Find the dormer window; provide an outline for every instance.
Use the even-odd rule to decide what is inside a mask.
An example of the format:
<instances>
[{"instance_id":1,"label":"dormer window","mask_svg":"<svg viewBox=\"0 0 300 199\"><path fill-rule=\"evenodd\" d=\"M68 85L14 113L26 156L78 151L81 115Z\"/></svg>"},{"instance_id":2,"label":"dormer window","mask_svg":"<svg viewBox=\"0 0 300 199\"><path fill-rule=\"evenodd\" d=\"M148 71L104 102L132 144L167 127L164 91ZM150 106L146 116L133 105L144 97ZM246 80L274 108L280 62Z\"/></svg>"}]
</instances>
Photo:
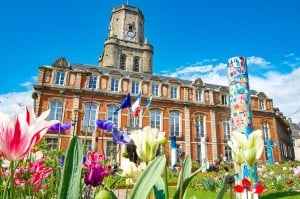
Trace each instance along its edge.
<instances>
[{"instance_id":1,"label":"dormer window","mask_svg":"<svg viewBox=\"0 0 300 199\"><path fill-rule=\"evenodd\" d=\"M140 90L139 87L139 85L140 83L136 81L132 81L131 87L133 88L131 90L132 94L138 94Z\"/></svg>"},{"instance_id":2,"label":"dormer window","mask_svg":"<svg viewBox=\"0 0 300 199\"><path fill-rule=\"evenodd\" d=\"M64 85L65 73L65 72L58 71L56 72L55 83L57 85Z\"/></svg>"},{"instance_id":3,"label":"dormer window","mask_svg":"<svg viewBox=\"0 0 300 199\"><path fill-rule=\"evenodd\" d=\"M88 80L88 83L87 88L94 89L92 88L96 88L97 84L97 76L90 76Z\"/></svg>"},{"instance_id":4,"label":"dormer window","mask_svg":"<svg viewBox=\"0 0 300 199\"><path fill-rule=\"evenodd\" d=\"M228 97L229 99L228 95L223 93L221 96L221 104L224 105L228 105L228 100L229 102Z\"/></svg>"},{"instance_id":5,"label":"dormer window","mask_svg":"<svg viewBox=\"0 0 300 199\"><path fill-rule=\"evenodd\" d=\"M196 100L197 102L201 102L202 100L202 90L201 89L197 89L195 94Z\"/></svg>"},{"instance_id":6,"label":"dormer window","mask_svg":"<svg viewBox=\"0 0 300 199\"><path fill-rule=\"evenodd\" d=\"M259 106L261 110L265 110L265 104L263 99L259 99Z\"/></svg>"},{"instance_id":7,"label":"dormer window","mask_svg":"<svg viewBox=\"0 0 300 199\"><path fill-rule=\"evenodd\" d=\"M176 99L178 98L178 93L177 92L178 88L176 86L172 86L171 88L170 95L171 98Z\"/></svg>"}]
</instances>

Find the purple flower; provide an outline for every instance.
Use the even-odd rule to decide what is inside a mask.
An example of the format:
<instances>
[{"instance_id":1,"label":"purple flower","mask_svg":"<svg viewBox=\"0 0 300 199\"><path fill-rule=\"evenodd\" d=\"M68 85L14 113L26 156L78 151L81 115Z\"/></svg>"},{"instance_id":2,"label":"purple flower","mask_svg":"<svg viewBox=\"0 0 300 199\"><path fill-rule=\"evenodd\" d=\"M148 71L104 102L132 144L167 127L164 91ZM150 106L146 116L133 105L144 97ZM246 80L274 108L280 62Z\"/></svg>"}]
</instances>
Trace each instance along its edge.
<instances>
[{"instance_id":1,"label":"purple flower","mask_svg":"<svg viewBox=\"0 0 300 199\"><path fill-rule=\"evenodd\" d=\"M65 155L62 155L60 159L59 165L61 166L59 167L63 167L64 165L65 159Z\"/></svg>"},{"instance_id":2,"label":"purple flower","mask_svg":"<svg viewBox=\"0 0 300 199\"><path fill-rule=\"evenodd\" d=\"M118 144L129 144L131 140L131 139L125 131L119 131L118 129L114 128L113 131L113 141Z\"/></svg>"},{"instance_id":3,"label":"purple flower","mask_svg":"<svg viewBox=\"0 0 300 199\"><path fill-rule=\"evenodd\" d=\"M104 177L108 175L108 172L100 163L96 162L92 162L88 169L87 174L86 172L85 178L84 180L86 185L93 185L91 186L95 187L99 185L103 182Z\"/></svg>"},{"instance_id":4,"label":"purple flower","mask_svg":"<svg viewBox=\"0 0 300 199\"><path fill-rule=\"evenodd\" d=\"M109 131L113 128L113 122L108 120L102 120L98 119L96 122L98 128Z\"/></svg>"},{"instance_id":5,"label":"purple flower","mask_svg":"<svg viewBox=\"0 0 300 199\"><path fill-rule=\"evenodd\" d=\"M57 123L53 125L49 128L50 131L59 132L64 132L69 129L70 129L71 125L72 124L66 123L65 123L61 125L60 123Z\"/></svg>"}]
</instances>

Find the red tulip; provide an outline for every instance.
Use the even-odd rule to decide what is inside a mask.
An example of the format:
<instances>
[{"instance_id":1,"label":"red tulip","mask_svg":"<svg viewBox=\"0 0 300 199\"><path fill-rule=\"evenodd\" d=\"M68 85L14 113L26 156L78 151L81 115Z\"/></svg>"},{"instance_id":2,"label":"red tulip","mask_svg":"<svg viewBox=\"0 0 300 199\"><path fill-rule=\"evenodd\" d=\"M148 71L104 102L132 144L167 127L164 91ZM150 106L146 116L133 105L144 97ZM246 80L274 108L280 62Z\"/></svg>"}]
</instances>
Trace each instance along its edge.
<instances>
[{"instance_id":1,"label":"red tulip","mask_svg":"<svg viewBox=\"0 0 300 199\"><path fill-rule=\"evenodd\" d=\"M242 180L242 185L236 185L234 186L234 190L238 193L243 193L245 191L249 192L248 191L253 193L260 194L263 192L264 188L264 186L260 184L255 186L256 187L252 188L251 183L248 179L244 178Z\"/></svg>"},{"instance_id":2,"label":"red tulip","mask_svg":"<svg viewBox=\"0 0 300 199\"><path fill-rule=\"evenodd\" d=\"M42 138L46 133L49 127L50 127L58 122L57 120L47 121L45 120L49 114L50 110L43 112L40 116L36 118L32 110L26 107L26 111L16 114L12 118L0 112L0 155L6 159L10 161L16 161L21 159L25 157L30 151Z\"/></svg>"}]
</instances>

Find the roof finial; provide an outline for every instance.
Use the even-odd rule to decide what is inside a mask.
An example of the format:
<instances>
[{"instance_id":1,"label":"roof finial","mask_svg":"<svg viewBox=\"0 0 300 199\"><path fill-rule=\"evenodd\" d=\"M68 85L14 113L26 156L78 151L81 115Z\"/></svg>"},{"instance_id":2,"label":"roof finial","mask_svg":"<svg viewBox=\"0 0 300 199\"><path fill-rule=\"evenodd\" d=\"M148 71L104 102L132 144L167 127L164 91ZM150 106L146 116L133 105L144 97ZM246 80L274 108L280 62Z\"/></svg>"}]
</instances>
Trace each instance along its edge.
<instances>
[{"instance_id":1,"label":"roof finial","mask_svg":"<svg viewBox=\"0 0 300 199\"><path fill-rule=\"evenodd\" d=\"M128 0L127 1L127 6L128 4Z\"/></svg>"}]
</instances>

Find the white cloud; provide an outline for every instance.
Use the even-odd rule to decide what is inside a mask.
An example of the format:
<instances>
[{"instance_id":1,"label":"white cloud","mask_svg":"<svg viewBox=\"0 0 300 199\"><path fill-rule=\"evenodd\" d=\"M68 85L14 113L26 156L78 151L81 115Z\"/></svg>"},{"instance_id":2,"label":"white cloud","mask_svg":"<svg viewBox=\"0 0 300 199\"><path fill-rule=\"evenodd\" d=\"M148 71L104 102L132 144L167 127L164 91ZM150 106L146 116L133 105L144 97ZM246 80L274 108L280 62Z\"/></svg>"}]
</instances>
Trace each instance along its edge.
<instances>
[{"instance_id":1,"label":"white cloud","mask_svg":"<svg viewBox=\"0 0 300 199\"><path fill-rule=\"evenodd\" d=\"M31 97L33 91L26 91L24 92L13 92L5 94L0 95L0 112L10 115L17 111L21 108L22 109L24 109L26 105L33 106L33 101Z\"/></svg>"},{"instance_id":2,"label":"white cloud","mask_svg":"<svg viewBox=\"0 0 300 199\"><path fill-rule=\"evenodd\" d=\"M251 57L247 57L247 63L248 65L252 65L253 63L253 65L266 66L270 64L270 62L269 62L264 59L260 57L250 56Z\"/></svg>"},{"instance_id":3,"label":"white cloud","mask_svg":"<svg viewBox=\"0 0 300 199\"><path fill-rule=\"evenodd\" d=\"M284 55L284 57L291 57L295 55L294 53L291 53Z\"/></svg>"},{"instance_id":4,"label":"white cloud","mask_svg":"<svg viewBox=\"0 0 300 199\"><path fill-rule=\"evenodd\" d=\"M300 109L300 84L298 83L300 78L300 68L298 65L298 68L294 68L290 73L284 74L274 71L270 71L263 74L264 76L255 74L256 73L249 74L250 89L266 93L268 97L273 99L274 107L278 107L285 116L290 116L295 123L300 122L300 111L296 113L295 112ZM227 64L223 63L219 63L215 65L210 64L202 66L192 66L182 67L176 70L169 73L164 72L164 75L193 81L197 78L201 78L205 83L228 86L227 70ZM257 57L251 56L253 57L247 58L248 67L250 65L254 65L266 66L272 64L261 57Z\"/></svg>"},{"instance_id":5,"label":"white cloud","mask_svg":"<svg viewBox=\"0 0 300 199\"><path fill-rule=\"evenodd\" d=\"M176 74L180 74L191 73L195 72L206 73L212 70L213 69L213 65L208 65L204 66L190 66L182 68L176 70Z\"/></svg>"},{"instance_id":6,"label":"white cloud","mask_svg":"<svg viewBox=\"0 0 300 199\"><path fill-rule=\"evenodd\" d=\"M252 75L249 79L251 87L259 91L264 91L269 97L273 99L273 103L275 107L279 107L285 116L290 116L295 123L300 122L300 112L294 113L300 109L300 103L299 105L300 97L300 86L299 82L300 76L300 66L291 72L287 74L281 74L276 72L272 72L266 73L264 78L258 77Z\"/></svg>"}]
</instances>

